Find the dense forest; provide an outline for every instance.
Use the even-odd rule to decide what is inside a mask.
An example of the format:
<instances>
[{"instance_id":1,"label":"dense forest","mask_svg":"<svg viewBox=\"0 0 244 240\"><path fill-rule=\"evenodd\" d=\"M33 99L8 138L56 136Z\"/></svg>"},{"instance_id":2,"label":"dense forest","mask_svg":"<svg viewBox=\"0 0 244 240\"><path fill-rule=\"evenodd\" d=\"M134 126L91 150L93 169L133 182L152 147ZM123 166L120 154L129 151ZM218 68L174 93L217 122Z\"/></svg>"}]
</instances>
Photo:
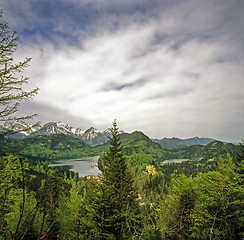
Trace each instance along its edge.
<instances>
[{"instance_id":1,"label":"dense forest","mask_svg":"<svg viewBox=\"0 0 244 240\"><path fill-rule=\"evenodd\" d=\"M141 172L140 158L143 163L143 157L147 156L144 165L153 164L152 157L149 152L145 153L143 146L139 152L139 142L135 149L136 153L131 158L127 158L128 150L122 146L115 121L112 131L113 135L107 147L106 154L101 158L102 170L101 177L92 179L80 178L73 172L49 168L43 164L33 162L16 155L1 156L0 174L1 182L0 211L1 216L0 227L0 235L2 239L243 239L243 171L244 147L241 145L241 153L235 163L229 153L223 157L219 156L213 161L207 162L204 158L198 161L175 164L154 165L154 172L147 171L146 166ZM212 148L206 145L205 149ZM217 143L212 143L215 147ZM138 161L133 161L134 157Z\"/></svg>"}]
</instances>

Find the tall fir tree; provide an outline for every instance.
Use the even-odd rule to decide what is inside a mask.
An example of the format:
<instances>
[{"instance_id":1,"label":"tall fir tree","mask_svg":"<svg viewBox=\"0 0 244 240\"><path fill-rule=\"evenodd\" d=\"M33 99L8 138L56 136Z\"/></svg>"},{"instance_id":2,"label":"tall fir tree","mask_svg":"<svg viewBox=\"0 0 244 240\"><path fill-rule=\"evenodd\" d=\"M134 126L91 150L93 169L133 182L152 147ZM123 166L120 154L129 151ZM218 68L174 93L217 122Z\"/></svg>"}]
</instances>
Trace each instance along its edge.
<instances>
[{"instance_id":1,"label":"tall fir tree","mask_svg":"<svg viewBox=\"0 0 244 240\"><path fill-rule=\"evenodd\" d=\"M121 143L119 140L119 134L116 121L114 121L112 131L111 129L112 136L109 142L110 146L109 151L106 153L101 181L97 181L94 179L87 180L87 185L86 192L84 197L85 201L83 205L85 209L81 222L86 225L81 234L87 237L85 239L129 239L140 235L139 234L141 225L140 210L138 199L138 195L133 185L133 180L128 170L124 155L123 156Z\"/></svg>"},{"instance_id":2,"label":"tall fir tree","mask_svg":"<svg viewBox=\"0 0 244 240\"><path fill-rule=\"evenodd\" d=\"M111 231L113 231L117 239L127 239L130 237L135 236L139 234L140 222L140 211L138 199L138 195L133 184L133 179L128 169L126 161L122 151L123 149L120 140L119 133L119 129L115 120L113 124L111 131L112 136L109 141L110 145L109 150L106 154L105 166L104 173L105 183L109 189L108 193L110 194L109 199L112 204L113 208L113 222Z\"/></svg>"}]
</instances>

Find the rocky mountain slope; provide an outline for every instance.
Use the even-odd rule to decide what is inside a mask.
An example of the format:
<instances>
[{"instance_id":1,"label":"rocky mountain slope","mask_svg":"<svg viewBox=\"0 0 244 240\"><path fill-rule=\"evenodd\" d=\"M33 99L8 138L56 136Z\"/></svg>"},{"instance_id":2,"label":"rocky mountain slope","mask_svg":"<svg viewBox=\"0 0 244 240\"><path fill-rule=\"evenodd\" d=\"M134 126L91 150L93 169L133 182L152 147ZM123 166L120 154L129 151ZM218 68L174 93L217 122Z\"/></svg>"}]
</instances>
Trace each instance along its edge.
<instances>
[{"instance_id":1,"label":"rocky mountain slope","mask_svg":"<svg viewBox=\"0 0 244 240\"><path fill-rule=\"evenodd\" d=\"M40 136L47 136L55 134L63 134L78 138L91 145L92 146L98 145L108 141L108 140L111 135L110 129L107 129L103 132L93 127L90 128L86 130L83 130L79 128L75 128L64 122L51 122L47 123L42 127L36 128L32 128L32 125L28 124L23 121L13 121L11 122L7 122L0 126L0 129L10 129L19 132L10 136L11 137L16 138L20 138ZM29 128L29 130L27 131L23 131L21 130L26 129Z\"/></svg>"},{"instance_id":2,"label":"rocky mountain slope","mask_svg":"<svg viewBox=\"0 0 244 240\"><path fill-rule=\"evenodd\" d=\"M19 139L24 138L27 136L28 136L34 132L38 131L40 128L40 126L34 127L33 125L29 124L22 120L15 120L11 121L7 121L4 123L0 125L0 131L11 131L14 133L10 135L11 137Z\"/></svg>"},{"instance_id":3,"label":"rocky mountain slope","mask_svg":"<svg viewBox=\"0 0 244 240\"><path fill-rule=\"evenodd\" d=\"M81 128L76 128L72 127L68 124L64 122L50 122L46 124L38 130L31 133L30 136L48 135L57 134L63 134L73 136L80 138L82 137L85 132L86 131L79 129Z\"/></svg>"}]
</instances>

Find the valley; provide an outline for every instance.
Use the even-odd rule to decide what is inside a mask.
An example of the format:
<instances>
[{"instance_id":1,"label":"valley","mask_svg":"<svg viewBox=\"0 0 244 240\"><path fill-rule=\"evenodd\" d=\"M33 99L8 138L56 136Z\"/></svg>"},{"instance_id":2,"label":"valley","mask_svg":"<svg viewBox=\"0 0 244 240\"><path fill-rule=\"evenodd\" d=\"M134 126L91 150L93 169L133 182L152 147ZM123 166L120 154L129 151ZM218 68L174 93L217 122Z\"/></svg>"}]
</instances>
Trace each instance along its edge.
<instances>
[{"instance_id":1,"label":"valley","mask_svg":"<svg viewBox=\"0 0 244 240\"><path fill-rule=\"evenodd\" d=\"M23 121L10 124L12 131L19 131L22 127L29 128L29 132L23 138L16 138L12 135L2 140L2 144L4 151L9 151L22 156L32 162L51 162L58 159L71 159L83 157L99 156L103 156L104 148L103 144L105 143L105 150L109 151L109 145L108 141L111 136L110 130L100 131L92 127L85 131L73 128L68 124L60 122L52 122L31 131L31 127ZM123 152L128 163L136 169L136 172L140 173L144 171L147 165L151 164L160 169L162 168L161 163L167 160L188 159L196 162L201 161L206 161L205 166L213 163L207 162L210 158L216 160L220 157L225 157L227 153L235 160L240 150L238 145L223 142L208 138L202 138L196 137L188 139L166 138L162 138L161 140L151 139L142 132L138 131L127 133L120 131L119 134L121 142L123 146ZM99 166L101 169L102 162L98 161ZM186 162L189 165L194 163ZM7 124L4 124L6 129Z\"/></svg>"},{"instance_id":2,"label":"valley","mask_svg":"<svg viewBox=\"0 0 244 240\"><path fill-rule=\"evenodd\" d=\"M239 187L240 175L236 172L238 159L243 151L241 146L223 142L212 139L195 137L186 141L174 138L158 140L152 139L140 131L128 133L118 131L107 141L111 134L106 130L106 139L101 132L92 127L86 131L73 131L67 124L51 123L40 129L20 138L8 137L2 137L0 143L2 155L0 159L0 177L2 181L1 185L8 194L6 205L10 208L4 216L11 232L16 232L16 218L20 223L21 229L17 232L19 236L26 236L26 239L37 239L40 234L46 234L49 239L58 239L59 233L64 240L66 235L71 239L83 239L84 234L91 234L90 239L97 239L98 233L93 231L104 231L107 221L114 227L114 217L126 218L122 223L136 219L139 229L127 236L139 234L144 239L170 239L181 235L177 232L180 225L184 224L184 235L189 236L199 236L205 233L204 238L208 237L207 233L212 226L214 214L210 209L219 207L219 201L227 213L218 214L221 221L226 219L226 214L232 217L230 221L233 227L238 228L240 224L232 223L238 216L242 203L240 202L242 191ZM226 223L223 227L221 222L217 222L217 232L221 229L221 236L225 236ZM200 219L205 225L199 229L198 222L195 218ZM130 207L129 217L128 210L124 211L120 206L123 199L124 209ZM25 204L22 217L20 203ZM183 211L186 221L181 219L182 209L187 209ZM237 210L233 212L232 203L236 204ZM83 133L82 137L71 133ZM6 206L0 202L1 210ZM96 224L102 220L101 228ZM206 217L201 219L203 210ZM114 230L108 233L113 237ZM164 237L172 230L168 238ZM193 216L187 212L195 212ZM107 213L107 219L103 218ZM106 153L104 157L104 147ZM116 206L117 210L113 212Z\"/></svg>"}]
</instances>

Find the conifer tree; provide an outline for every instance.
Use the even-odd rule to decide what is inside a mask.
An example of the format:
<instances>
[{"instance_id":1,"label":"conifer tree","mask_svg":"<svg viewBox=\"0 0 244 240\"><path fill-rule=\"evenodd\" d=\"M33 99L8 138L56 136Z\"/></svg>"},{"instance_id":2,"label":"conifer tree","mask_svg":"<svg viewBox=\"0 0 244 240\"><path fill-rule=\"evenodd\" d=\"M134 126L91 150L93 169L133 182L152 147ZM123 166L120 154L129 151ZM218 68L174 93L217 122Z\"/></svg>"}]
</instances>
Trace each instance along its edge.
<instances>
[{"instance_id":1,"label":"conifer tree","mask_svg":"<svg viewBox=\"0 0 244 240\"><path fill-rule=\"evenodd\" d=\"M110 201L113 207L113 216L111 225L112 227L111 231L114 233L117 239L127 239L138 234L138 229L140 225L140 212L138 200L138 195L133 185L133 180L131 175L128 170L125 158L122 152L123 148L120 141L118 127L116 121L114 121L112 131L111 129L112 136L109 141L110 145L109 151L106 153L105 170L106 185L110 187L108 192Z\"/></svg>"},{"instance_id":2,"label":"conifer tree","mask_svg":"<svg viewBox=\"0 0 244 240\"><path fill-rule=\"evenodd\" d=\"M87 180L87 186L83 205L85 209L82 209L84 216L81 220L86 227L82 230L81 234L87 239L129 239L138 235L139 235L141 225L140 210L138 200L138 195L133 185L133 180L128 170L124 155L123 156L121 143L119 140L119 134L116 121L114 121L112 131L111 129L112 136L109 142L110 146L109 151L106 153L101 181L97 181L96 179L91 179Z\"/></svg>"},{"instance_id":3,"label":"conifer tree","mask_svg":"<svg viewBox=\"0 0 244 240\"><path fill-rule=\"evenodd\" d=\"M21 74L28 65L31 59L32 58L26 58L24 61L15 63L13 57L14 53L17 49L18 45L18 37L16 31L10 30L8 23L2 20L2 12L0 9L0 122L11 120L30 119L33 115L18 117L14 116L18 109L20 101L27 101L33 97L37 92L39 88L29 91L24 91L22 86L28 82L28 77L21 76Z\"/></svg>"},{"instance_id":4,"label":"conifer tree","mask_svg":"<svg viewBox=\"0 0 244 240\"><path fill-rule=\"evenodd\" d=\"M81 220L84 229L80 229L81 235L86 236L86 239L115 239L115 235L113 231L114 218L115 214L115 210L110 198L111 195L109 186L105 182L104 178L100 183L95 179L91 179L87 180L87 191L84 198L84 202L83 207L80 209L86 217Z\"/></svg>"}]
</instances>

